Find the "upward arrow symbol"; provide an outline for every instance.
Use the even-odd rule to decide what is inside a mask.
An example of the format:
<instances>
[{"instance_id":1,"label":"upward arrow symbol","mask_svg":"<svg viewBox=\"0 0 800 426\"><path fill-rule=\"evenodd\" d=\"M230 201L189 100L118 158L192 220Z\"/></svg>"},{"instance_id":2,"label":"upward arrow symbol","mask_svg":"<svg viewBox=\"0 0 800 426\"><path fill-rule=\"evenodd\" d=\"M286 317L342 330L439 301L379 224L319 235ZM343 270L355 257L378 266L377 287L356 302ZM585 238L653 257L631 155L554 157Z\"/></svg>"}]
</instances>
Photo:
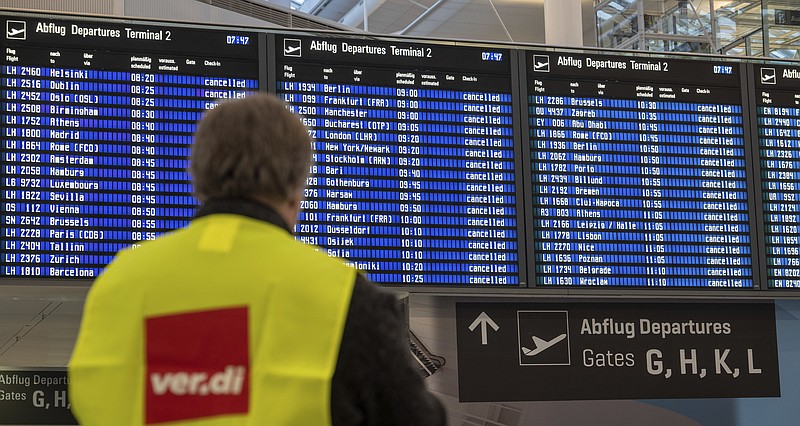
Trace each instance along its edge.
<instances>
[{"instance_id":1,"label":"upward arrow symbol","mask_svg":"<svg viewBox=\"0 0 800 426\"><path fill-rule=\"evenodd\" d=\"M487 325L492 327L493 331L498 331L499 327L485 312L481 312L481 313L473 322L469 327L469 331L474 331L480 324L481 328L481 337L482 345L487 345Z\"/></svg>"}]
</instances>

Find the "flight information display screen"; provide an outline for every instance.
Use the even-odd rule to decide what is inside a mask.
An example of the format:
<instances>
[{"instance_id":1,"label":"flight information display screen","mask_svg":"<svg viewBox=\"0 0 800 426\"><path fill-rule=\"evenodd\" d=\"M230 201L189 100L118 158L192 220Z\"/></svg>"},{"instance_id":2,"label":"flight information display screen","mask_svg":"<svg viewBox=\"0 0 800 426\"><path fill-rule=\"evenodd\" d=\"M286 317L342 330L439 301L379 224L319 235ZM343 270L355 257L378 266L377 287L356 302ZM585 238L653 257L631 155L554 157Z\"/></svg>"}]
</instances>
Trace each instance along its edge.
<instances>
[{"instance_id":1,"label":"flight information display screen","mask_svg":"<svg viewBox=\"0 0 800 426\"><path fill-rule=\"evenodd\" d=\"M4 250L1 272L3 276L90 278L97 275L119 249L185 225L194 213L195 204L186 170L192 132L202 112L215 106L218 100L236 98L258 89L258 50L256 34L249 33L100 21L90 21L4 16L6 32L2 69L2 158L3 184L1 205L3 218L2 242Z\"/></svg>"},{"instance_id":2,"label":"flight information display screen","mask_svg":"<svg viewBox=\"0 0 800 426\"><path fill-rule=\"evenodd\" d=\"M748 125L743 122L740 66L715 62L528 51L527 62L528 122L530 129L530 177L532 184L535 284L539 286L753 287L753 279L748 194L748 161L743 136Z\"/></svg>"},{"instance_id":3,"label":"flight information display screen","mask_svg":"<svg viewBox=\"0 0 800 426\"><path fill-rule=\"evenodd\" d=\"M277 90L305 120L315 140L316 156L296 233L301 240L323 247L329 253L349 260L378 283L410 285L519 285L519 244L513 132L511 57L509 50L338 38L280 36L276 38Z\"/></svg>"},{"instance_id":4,"label":"flight information display screen","mask_svg":"<svg viewBox=\"0 0 800 426\"><path fill-rule=\"evenodd\" d=\"M767 277L768 287L781 288L800 287L800 80L800 67L790 67L770 65L755 66L756 89L755 100L757 107L759 146L759 160L761 171L761 192L764 228Z\"/></svg>"}]
</instances>

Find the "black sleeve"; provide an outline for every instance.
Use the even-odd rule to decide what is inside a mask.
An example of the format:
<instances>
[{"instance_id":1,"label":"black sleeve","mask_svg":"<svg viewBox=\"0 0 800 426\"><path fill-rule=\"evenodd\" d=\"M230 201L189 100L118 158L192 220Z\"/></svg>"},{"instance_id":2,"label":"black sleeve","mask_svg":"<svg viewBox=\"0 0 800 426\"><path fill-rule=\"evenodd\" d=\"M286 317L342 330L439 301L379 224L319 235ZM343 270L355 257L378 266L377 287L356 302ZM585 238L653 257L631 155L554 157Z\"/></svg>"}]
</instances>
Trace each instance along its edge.
<instances>
[{"instance_id":1,"label":"black sleeve","mask_svg":"<svg viewBox=\"0 0 800 426\"><path fill-rule=\"evenodd\" d=\"M359 274L354 288L332 384L331 410L334 426L357 425L400 425L437 426L446 424L446 415L441 403L425 387L422 376L413 368L406 329L395 297L380 290Z\"/></svg>"}]
</instances>

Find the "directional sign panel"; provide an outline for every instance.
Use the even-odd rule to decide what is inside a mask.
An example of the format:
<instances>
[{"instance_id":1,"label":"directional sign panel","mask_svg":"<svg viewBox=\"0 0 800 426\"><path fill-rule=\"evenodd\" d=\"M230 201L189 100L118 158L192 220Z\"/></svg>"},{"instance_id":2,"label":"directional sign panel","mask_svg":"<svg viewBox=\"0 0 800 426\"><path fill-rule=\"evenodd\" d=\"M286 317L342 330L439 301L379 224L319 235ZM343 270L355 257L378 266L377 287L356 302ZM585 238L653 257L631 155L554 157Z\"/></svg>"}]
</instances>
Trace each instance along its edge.
<instances>
[{"instance_id":1,"label":"directional sign panel","mask_svg":"<svg viewBox=\"0 0 800 426\"><path fill-rule=\"evenodd\" d=\"M711 303L693 302L671 303L493 303L465 302L456 304L458 351L459 401L464 402L683 398L728 397L780 397L774 303Z\"/></svg>"},{"instance_id":2,"label":"directional sign panel","mask_svg":"<svg viewBox=\"0 0 800 426\"><path fill-rule=\"evenodd\" d=\"M66 369L10 369L0 368L0 425L78 425L70 410L70 405L67 393L68 381Z\"/></svg>"}]
</instances>

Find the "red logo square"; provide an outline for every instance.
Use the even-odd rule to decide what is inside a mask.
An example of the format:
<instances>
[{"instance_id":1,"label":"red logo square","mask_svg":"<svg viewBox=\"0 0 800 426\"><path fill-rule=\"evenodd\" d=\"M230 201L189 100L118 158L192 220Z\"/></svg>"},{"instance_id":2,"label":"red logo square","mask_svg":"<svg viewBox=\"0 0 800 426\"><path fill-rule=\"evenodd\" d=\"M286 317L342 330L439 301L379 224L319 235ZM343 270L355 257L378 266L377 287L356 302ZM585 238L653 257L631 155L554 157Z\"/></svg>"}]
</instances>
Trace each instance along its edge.
<instances>
[{"instance_id":1,"label":"red logo square","mask_svg":"<svg viewBox=\"0 0 800 426\"><path fill-rule=\"evenodd\" d=\"M225 414L247 413L249 408L249 351L248 310L246 306L145 318L146 362L145 420L147 424L200 418Z\"/></svg>"}]
</instances>

